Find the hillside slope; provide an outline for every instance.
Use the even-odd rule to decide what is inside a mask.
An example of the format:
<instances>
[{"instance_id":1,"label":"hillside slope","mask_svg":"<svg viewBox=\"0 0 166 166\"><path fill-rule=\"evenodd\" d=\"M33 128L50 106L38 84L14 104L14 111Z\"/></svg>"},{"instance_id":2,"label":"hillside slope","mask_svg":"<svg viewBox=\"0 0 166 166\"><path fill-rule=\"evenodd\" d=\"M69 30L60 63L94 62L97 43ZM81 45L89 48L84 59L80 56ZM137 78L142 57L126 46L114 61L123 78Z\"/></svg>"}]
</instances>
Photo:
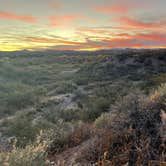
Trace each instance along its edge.
<instances>
[{"instance_id":1,"label":"hillside slope","mask_svg":"<svg viewBox=\"0 0 166 166\"><path fill-rule=\"evenodd\" d=\"M96 164L101 165L134 165L138 166L152 164L165 164L166 160L166 132L165 134L166 125L166 50L121 50L111 52L107 51L91 52L74 52L75 55L67 55L67 51L64 55L36 55L37 53L30 55L28 52L24 55L0 57L0 86L2 90L0 93L0 113L1 117L0 122L0 144L1 150L0 164L4 162L10 166L27 165L62 165L66 166L79 165L92 165Z\"/></svg>"}]
</instances>

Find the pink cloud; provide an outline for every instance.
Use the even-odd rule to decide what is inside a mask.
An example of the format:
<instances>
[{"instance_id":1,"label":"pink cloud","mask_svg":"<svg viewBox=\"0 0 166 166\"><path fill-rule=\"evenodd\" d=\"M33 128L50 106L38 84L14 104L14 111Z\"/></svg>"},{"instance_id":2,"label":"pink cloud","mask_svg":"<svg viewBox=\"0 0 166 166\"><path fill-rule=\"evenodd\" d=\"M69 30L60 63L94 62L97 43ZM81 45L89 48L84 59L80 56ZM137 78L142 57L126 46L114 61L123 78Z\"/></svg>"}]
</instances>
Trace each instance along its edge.
<instances>
[{"instance_id":1,"label":"pink cloud","mask_svg":"<svg viewBox=\"0 0 166 166\"><path fill-rule=\"evenodd\" d=\"M35 17L26 15L27 16L22 15L18 15L13 13L5 12L0 12L0 19L13 20L19 21L33 23L35 23L39 20Z\"/></svg>"},{"instance_id":2,"label":"pink cloud","mask_svg":"<svg viewBox=\"0 0 166 166\"><path fill-rule=\"evenodd\" d=\"M129 11L130 7L125 5L115 4L114 5L108 6L102 5L104 6L94 6L93 9L98 12L103 13L109 14L112 13L125 13Z\"/></svg>"},{"instance_id":3,"label":"pink cloud","mask_svg":"<svg viewBox=\"0 0 166 166\"><path fill-rule=\"evenodd\" d=\"M142 4L141 2L141 4L135 1L131 1L130 3L122 1L123 2L114 2L113 4L103 5L96 5L92 6L92 9L97 12L101 13L110 14L123 14L121 15L127 14L132 11L135 11L139 9L139 10L142 9L147 9L151 6L148 4L148 7L146 3Z\"/></svg>"},{"instance_id":4,"label":"pink cloud","mask_svg":"<svg viewBox=\"0 0 166 166\"><path fill-rule=\"evenodd\" d=\"M69 15L55 16L49 18L50 24L48 25L55 27L65 27L63 28L70 26L76 21L81 19L82 20L88 20L89 18L83 15L79 15L75 14L76 15Z\"/></svg>"},{"instance_id":5,"label":"pink cloud","mask_svg":"<svg viewBox=\"0 0 166 166\"><path fill-rule=\"evenodd\" d=\"M160 21L156 22L158 21L150 22L146 22L139 20L124 16L125 17L118 18L116 21L126 26L126 30L128 27L129 29L133 28L137 29L135 28L150 29L158 29L162 27L166 27L166 21Z\"/></svg>"}]
</instances>

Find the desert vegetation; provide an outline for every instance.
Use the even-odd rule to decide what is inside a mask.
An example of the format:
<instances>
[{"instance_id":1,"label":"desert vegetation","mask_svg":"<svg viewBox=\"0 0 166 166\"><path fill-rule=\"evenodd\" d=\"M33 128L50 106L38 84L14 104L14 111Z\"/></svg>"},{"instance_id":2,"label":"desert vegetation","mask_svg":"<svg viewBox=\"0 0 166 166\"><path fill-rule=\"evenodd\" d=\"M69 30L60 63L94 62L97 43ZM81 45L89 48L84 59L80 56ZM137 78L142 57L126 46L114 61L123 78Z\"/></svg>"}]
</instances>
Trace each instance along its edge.
<instances>
[{"instance_id":1,"label":"desert vegetation","mask_svg":"<svg viewBox=\"0 0 166 166\"><path fill-rule=\"evenodd\" d=\"M53 54L42 55L41 52L37 53L29 52L22 55L10 55L0 56L0 158L0 165L9 166L45 166L49 165L68 166L77 165L86 166L90 165L113 166L120 166L127 165L131 166L166 165L166 50L129 50L123 51L119 50L113 52L109 51L83 52L60 52Z\"/></svg>"}]
</instances>

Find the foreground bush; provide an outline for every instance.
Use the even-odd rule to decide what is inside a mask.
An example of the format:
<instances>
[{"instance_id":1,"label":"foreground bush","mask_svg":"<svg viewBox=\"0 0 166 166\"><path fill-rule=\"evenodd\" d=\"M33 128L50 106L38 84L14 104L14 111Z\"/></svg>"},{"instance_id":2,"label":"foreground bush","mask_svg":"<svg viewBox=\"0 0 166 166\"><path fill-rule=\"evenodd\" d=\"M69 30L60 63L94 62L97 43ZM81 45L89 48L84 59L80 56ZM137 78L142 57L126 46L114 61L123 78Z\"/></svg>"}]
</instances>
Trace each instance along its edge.
<instances>
[{"instance_id":1,"label":"foreground bush","mask_svg":"<svg viewBox=\"0 0 166 166\"><path fill-rule=\"evenodd\" d=\"M113 106L110 113L102 114L95 122L96 127L100 129L98 134L94 139L90 141L83 153L84 154L83 158L90 163L96 163L99 165L106 165L106 164L115 166L120 165L138 166L143 165L143 166L155 164L159 165L166 164L165 152L166 152L165 145L166 147L166 136L164 130L166 127L166 120L165 116L166 106L165 100L166 98L166 94L165 85L163 84L155 91L148 97L136 94L137 95L129 95L125 97L120 101Z\"/></svg>"}]
</instances>

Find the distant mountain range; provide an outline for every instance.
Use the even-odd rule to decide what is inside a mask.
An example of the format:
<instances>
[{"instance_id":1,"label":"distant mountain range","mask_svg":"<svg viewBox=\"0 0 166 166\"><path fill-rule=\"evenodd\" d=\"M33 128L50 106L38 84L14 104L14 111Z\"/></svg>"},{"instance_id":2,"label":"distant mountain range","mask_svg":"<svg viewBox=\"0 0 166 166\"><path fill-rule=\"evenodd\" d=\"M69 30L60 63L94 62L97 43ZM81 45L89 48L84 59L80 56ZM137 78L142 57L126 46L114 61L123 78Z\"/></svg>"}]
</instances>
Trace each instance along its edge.
<instances>
[{"instance_id":1,"label":"distant mountain range","mask_svg":"<svg viewBox=\"0 0 166 166\"><path fill-rule=\"evenodd\" d=\"M0 51L0 56L19 56L24 55L22 56L29 55L34 55L39 56L46 55L50 54L48 55L96 55L94 54L100 55L98 54L104 55L121 53L132 52L132 53L135 52L135 53L137 52L148 51L153 50L151 51L158 50L165 51L166 49L139 49L123 48L118 48L116 49L106 49L94 51L82 51L66 50L47 50L31 51L27 50L13 51Z\"/></svg>"}]
</instances>

